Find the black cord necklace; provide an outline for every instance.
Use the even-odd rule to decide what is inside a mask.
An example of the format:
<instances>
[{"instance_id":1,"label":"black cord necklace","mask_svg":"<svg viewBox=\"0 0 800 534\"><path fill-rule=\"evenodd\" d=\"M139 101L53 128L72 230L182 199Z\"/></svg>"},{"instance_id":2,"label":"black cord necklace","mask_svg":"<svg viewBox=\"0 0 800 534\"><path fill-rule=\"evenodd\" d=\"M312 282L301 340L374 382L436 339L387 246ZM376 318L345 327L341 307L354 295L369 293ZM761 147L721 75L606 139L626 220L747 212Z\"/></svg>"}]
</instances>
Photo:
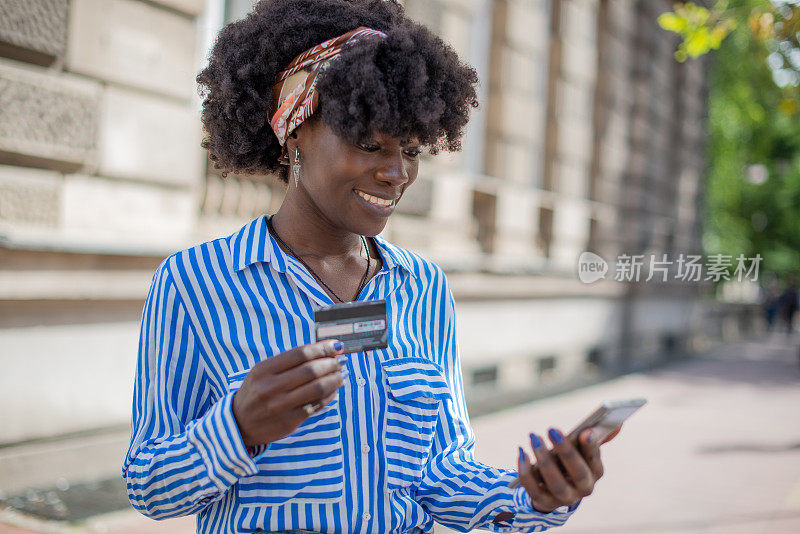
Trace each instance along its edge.
<instances>
[{"instance_id":1,"label":"black cord necklace","mask_svg":"<svg viewBox=\"0 0 800 534\"><path fill-rule=\"evenodd\" d=\"M329 290L334 297L340 302L345 303L316 273L307 263L303 260L280 238L272 225L271 216L266 219L268 228L271 233L297 260L301 262L318 281ZM367 257L367 267L357 290L355 298L357 299L361 292L366 282L370 267L370 254L364 237L360 235Z\"/></svg>"}]
</instances>

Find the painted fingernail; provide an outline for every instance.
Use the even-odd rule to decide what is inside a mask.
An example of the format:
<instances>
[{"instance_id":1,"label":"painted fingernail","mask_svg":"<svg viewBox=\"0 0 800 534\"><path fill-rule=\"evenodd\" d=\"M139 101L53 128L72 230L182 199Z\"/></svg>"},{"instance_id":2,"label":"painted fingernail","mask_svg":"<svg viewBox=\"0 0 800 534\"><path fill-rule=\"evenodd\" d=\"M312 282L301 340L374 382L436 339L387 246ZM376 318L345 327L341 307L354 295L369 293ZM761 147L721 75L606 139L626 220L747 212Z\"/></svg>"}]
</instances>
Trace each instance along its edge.
<instances>
[{"instance_id":1,"label":"painted fingernail","mask_svg":"<svg viewBox=\"0 0 800 534\"><path fill-rule=\"evenodd\" d=\"M543 447L543 444L541 440L535 433L531 433L530 436L531 444L534 449L539 449Z\"/></svg>"},{"instance_id":2,"label":"painted fingernail","mask_svg":"<svg viewBox=\"0 0 800 534\"><path fill-rule=\"evenodd\" d=\"M334 350L339 351L343 349L343 346L344 348L343 342L337 340L333 345Z\"/></svg>"},{"instance_id":3,"label":"painted fingernail","mask_svg":"<svg viewBox=\"0 0 800 534\"><path fill-rule=\"evenodd\" d=\"M589 431L588 435L586 439L587 443L593 443L595 439L594 431Z\"/></svg>"},{"instance_id":4,"label":"painted fingernail","mask_svg":"<svg viewBox=\"0 0 800 534\"><path fill-rule=\"evenodd\" d=\"M523 451L522 447L518 447L519 451L519 462L522 462L527 459L524 450Z\"/></svg>"},{"instance_id":5,"label":"painted fingernail","mask_svg":"<svg viewBox=\"0 0 800 534\"><path fill-rule=\"evenodd\" d=\"M343 378L347 378L349 375L349 371L346 367L340 369L340 372Z\"/></svg>"},{"instance_id":6,"label":"painted fingernail","mask_svg":"<svg viewBox=\"0 0 800 534\"><path fill-rule=\"evenodd\" d=\"M345 355L338 355L337 358L338 363L341 365L346 365L347 361L347 356Z\"/></svg>"},{"instance_id":7,"label":"painted fingernail","mask_svg":"<svg viewBox=\"0 0 800 534\"><path fill-rule=\"evenodd\" d=\"M549 436L553 443L557 445L563 442L563 436L560 431L554 428L551 428L548 433Z\"/></svg>"}]
</instances>

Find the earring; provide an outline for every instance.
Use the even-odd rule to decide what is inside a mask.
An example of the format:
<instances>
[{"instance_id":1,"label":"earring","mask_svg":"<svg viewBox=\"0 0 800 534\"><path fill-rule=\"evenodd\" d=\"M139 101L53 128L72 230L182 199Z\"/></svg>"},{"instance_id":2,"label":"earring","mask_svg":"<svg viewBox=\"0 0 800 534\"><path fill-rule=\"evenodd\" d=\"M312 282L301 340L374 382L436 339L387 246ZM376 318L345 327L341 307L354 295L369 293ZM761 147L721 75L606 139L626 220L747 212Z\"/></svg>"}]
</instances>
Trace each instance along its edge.
<instances>
[{"instance_id":1,"label":"earring","mask_svg":"<svg viewBox=\"0 0 800 534\"><path fill-rule=\"evenodd\" d=\"M295 152L295 160L293 165L293 169L294 179L296 187L298 186L300 173L300 160L299 151L296 147Z\"/></svg>"}]
</instances>

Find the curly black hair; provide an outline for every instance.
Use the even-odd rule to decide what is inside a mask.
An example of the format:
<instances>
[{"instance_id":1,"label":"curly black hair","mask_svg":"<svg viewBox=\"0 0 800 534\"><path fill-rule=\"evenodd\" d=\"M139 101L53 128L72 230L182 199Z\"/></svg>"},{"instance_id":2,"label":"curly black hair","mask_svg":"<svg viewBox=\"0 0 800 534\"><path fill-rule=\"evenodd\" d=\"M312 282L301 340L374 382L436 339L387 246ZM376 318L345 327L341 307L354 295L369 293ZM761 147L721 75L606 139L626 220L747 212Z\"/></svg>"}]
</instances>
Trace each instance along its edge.
<instances>
[{"instance_id":1,"label":"curly black hair","mask_svg":"<svg viewBox=\"0 0 800 534\"><path fill-rule=\"evenodd\" d=\"M471 107L478 107L475 85L479 82L475 69L460 61L453 49L425 27L407 18L401 5L392 0L261 0L245 18L226 25L220 32L210 54L208 66L197 75L199 93L203 100L201 118L207 135L201 143L224 176L229 172L248 174L273 174L287 183L287 167L278 163L282 148L269 124L273 106L272 89L278 75L296 55L315 45L361 26L383 31L388 36L384 39L362 39L348 44L337 59L319 75L316 86L319 94L319 107L308 120L322 120L338 135L354 143L365 140L377 132L404 139L415 137L434 155L440 150L458 151Z\"/></svg>"}]
</instances>

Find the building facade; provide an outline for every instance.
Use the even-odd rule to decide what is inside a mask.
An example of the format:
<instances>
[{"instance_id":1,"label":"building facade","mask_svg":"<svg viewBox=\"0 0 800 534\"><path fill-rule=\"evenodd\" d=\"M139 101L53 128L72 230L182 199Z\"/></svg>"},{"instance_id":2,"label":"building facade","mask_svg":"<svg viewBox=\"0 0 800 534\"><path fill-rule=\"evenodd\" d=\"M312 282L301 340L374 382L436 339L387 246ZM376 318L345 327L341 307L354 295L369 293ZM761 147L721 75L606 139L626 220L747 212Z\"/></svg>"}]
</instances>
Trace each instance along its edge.
<instances>
[{"instance_id":1,"label":"building facade","mask_svg":"<svg viewBox=\"0 0 800 534\"><path fill-rule=\"evenodd\" d=\"M431 27L479 71L481 108L474 113L461 153L423 158L419 178L393 216L383 236L439 263L447 272L458 303L458 332L470 407L476 414L498 404L616 370L652 364L688 349L695 334L702 284L598 282L582 284L575 273L579 254L591 250L609 261L621 254L699 254L708 60L675 62L676 37L657 27L656 15L672 8L668 0L405 0L407 13ZM0 404L0 491L10 494L63 479L73 481L116 476L126 447L140 314L154 268L172 252L231 232L259 214L278 210L284 187L268 177L217 175L201 146L200 103L194 79L219 28L248 11L251 0L0 0L0 369Z\"/></svg>"}]
</instances>

